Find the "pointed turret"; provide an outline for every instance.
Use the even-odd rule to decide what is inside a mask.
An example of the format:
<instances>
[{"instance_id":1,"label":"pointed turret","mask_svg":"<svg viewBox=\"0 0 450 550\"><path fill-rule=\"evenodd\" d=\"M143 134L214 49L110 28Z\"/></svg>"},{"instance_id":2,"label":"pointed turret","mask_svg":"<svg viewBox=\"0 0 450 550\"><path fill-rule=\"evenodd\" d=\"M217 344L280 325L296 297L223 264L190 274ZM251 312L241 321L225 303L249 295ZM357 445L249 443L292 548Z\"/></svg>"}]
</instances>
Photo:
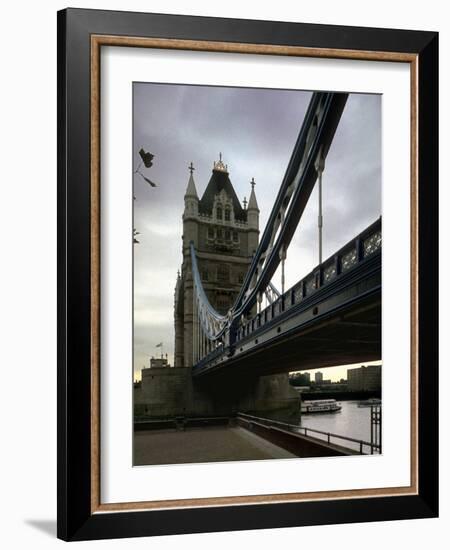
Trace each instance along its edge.
<instances>
[{"instance_id":1,"label":"pointed turret","mask_svg":"<svg viewBox=\"0 0 450 550\"><path fill-rule=\"evenodd\" d=\"M193 176L193 172L195 169L192 162L191 162L188 168L190 172L190 175L188 183L186 190L185 197L190 197L194 198L198 200L199 199L196 188Z\"/></svg>"},{"instance_id":2,"label":"pointed turret","mask_svg":"<svg viewBox=\"0 0 450 550\"><path fill-rule=\"evenodd\" d=\"M248 205L248 210L255 210L259 212L259 208L257 203L256 196L254 189L255 182L252 178L252 189L249 200Z\"/></svg>"},{"instance_id":3,"label":"pointed turret","mask_svg":"<svg viewBox=\"0 0 450 550\"><path fill-rule=\"evenodd\" d=\"M198 205L199 199L196 188L193 176L193 172L195 169L192 162L191 162L188 168L190 172L190 175L184 198L185 204L185 215L192 216L198 216Z\"/></svg>"},{"instance_id":4,"label":"pointed turret","mask_svg":"<svg viewBox=\"0 0 450 550\"><path fill-rule=\"evenodd\" d=\"M252 177L251 184L252 188L247 208L247 217L248 223L250 227L258 229L259 227L259 208L257 203L256 196L254 188L256 183Z\"/></svg>"}]
</instances>

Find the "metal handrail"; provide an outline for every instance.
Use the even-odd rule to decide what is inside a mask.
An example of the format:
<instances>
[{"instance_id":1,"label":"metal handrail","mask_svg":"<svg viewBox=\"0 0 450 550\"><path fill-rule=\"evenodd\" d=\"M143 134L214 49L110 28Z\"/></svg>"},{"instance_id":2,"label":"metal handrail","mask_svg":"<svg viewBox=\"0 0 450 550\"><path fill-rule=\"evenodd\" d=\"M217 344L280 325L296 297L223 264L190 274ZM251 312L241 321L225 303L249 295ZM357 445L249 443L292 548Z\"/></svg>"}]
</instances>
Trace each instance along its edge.
<instances>
[{"instance_id":1,"label":"metal handrail","mask_svg":"<svg viewBox=\"0 0 450 550\"><path fill-rule=\"evenodd\" d=\"M360 454L363 454L363 447L366 446L371 449L371 454L373 454L373 449L381 450L381 445L350 437L307 427L304 427L279 421L254 416L239 412L236 417L242 416L240 417L252 419L261 424L270 426L274 425L278 425L282 427L287 427L288 431L296 432L299 430L304 430L304 435L308 437L308 432L316 433L327 436L327 443L330 444L330 439L333 438L339 439L359 444L360 448ZM315 438L321 441L324 441L319 438Z\"/></svg>"}]
</instances>

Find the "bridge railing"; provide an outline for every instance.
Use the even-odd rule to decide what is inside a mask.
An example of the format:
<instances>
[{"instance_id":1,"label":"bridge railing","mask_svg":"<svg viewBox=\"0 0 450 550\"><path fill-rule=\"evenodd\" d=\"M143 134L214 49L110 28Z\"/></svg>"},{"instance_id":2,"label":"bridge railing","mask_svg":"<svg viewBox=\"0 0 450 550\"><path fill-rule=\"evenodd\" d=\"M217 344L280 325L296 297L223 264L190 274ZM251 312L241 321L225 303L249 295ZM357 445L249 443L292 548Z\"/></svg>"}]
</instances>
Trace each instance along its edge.
<instances>
[{"instance_id":1,"label":"bridge railing","mask_svg":"<svg viewBox=\"0 0 450 550\"><path fill-rule=\"evenodd\" d=\"M295 285L289 289L275 301L248 321L244 322L237 330L236 339L238 341L247 337L256 330L292 307L298 304L355 267L364 260L381 250L382 239L381 218L379 218L355 238L343 247L331 257L318 266Z\"/></svg>"},{"instance_id":2,"label":"bridge railing","mask_svg":"<svg viewBox=\"0 0 450 550\"><path fill-rule=\"evenodd\" d=\"M210 362L216 359L221 356L223 356L225 349L224 345L222 343L218 343L216 348L212 351L211 351L197 362L195 366L198 368L200 368Z\"/></svg>"}]
</instances>

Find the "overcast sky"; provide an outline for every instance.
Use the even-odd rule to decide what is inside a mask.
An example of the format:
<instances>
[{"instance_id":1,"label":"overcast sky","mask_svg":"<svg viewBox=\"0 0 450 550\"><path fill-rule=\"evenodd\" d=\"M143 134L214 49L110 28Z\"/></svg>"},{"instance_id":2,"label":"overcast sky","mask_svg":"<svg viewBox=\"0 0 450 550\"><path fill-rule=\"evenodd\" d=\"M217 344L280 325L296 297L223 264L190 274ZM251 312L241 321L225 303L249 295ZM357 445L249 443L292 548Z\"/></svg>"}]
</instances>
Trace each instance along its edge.
<instances>
[{"instance_id":1,"label":"overcast sky","mask_svg":"<svg viewBox=\"0 0 450 550\"><path fill-rule=\"evenodd\" d=\"M159 186L153 189L138 176L134 175L134 226L140 232L138 245L134 246L134 366L136 378L140 378L140 370L158 350L155 345L163 341L163 349L172 364L174 347L173 304L176 275L182 260L181 246L183 199L189 176L188 165L192 160L195 167L194 178L200 198L210 178L213 163L222 151L224 162L228 164L231 181L240 200L250 195L250 180L255 177L257 198L260 210L260 230L264 229L302 123L311 96L310 92L298 91L134 83L134 156L135 168L139 163L138 151L142 147L155 155L153 167L141 171ZM323 179L323 233L324 259L330 255L376 219L381 214L381 95L350 94L327 159ZM318 264L317 228L318 198L314 190L287 254L286 271L286 289ZM273 281L277 287L281 287L278 272ZM344 371L336 370L334 378L340 378Z\"/></svg>"}]
</instances>

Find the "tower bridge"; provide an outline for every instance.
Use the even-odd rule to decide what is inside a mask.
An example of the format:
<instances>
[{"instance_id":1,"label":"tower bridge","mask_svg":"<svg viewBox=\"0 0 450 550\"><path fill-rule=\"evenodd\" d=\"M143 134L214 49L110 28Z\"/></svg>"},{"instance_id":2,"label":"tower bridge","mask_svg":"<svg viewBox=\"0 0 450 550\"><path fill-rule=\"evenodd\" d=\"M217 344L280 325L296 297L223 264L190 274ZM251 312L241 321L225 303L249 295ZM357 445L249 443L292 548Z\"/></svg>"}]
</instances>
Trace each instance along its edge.
<instances>
[{"instance_id":1,"label":"tower bridge","mask_svg":"<svg viewBox=\"0 0 450 550\"><path fill-rule=\"evenodd\" d=\"M203 195L199 197L194 179L192 162L184 201L182 249L183 260L176 282L174 301L175 338L175 368L164 370L156 384L154 371L147 386L143 377L142 401L154 416L197 414L228 414L238 411L264 411L285 408L298 412L298 394L289 385L287 372L381 359L381 219L377 220L323 262L321 236L319 240L319 265L291 288L285 289L285 265L290 244L315 185L321 187L326 158L347 100L347 93L319 93L313 94L266 226L260 237L259 212L253 177L249 199L240 202L231 182L228 167L219 155ZM272 280L279 267L281 272L281 288L277 290ZM318 223L320 236L322 221L320 213Z\"/></svg>"},{"instance_id":2,"label":"tower bridge","mask_svg":"<svg viewBox=\"0 0 450 550\"><path fill-rule=\"evenodd\" d=\"M185 231L183 269L192 285L192 339L189 343L189 361L194 378L221 372L264 374L358 362L381 358L381 218L325 261L321 257L321 238L319 243L321 263L291 289L285 290L284 269L288 248L313 188L318 180L320 186L326 157L347 99L347 94L315 93L312 98L262 238L256 247L258 232L258 211L253 178L248 210L243 210L236 200L226 168L221 159L214 164L213 175L202 199L198 202L201 208L208 199L214 222L214 208L222 210L221 204L237 205L237 217L254 232L251 246L241 250L250 266L241 285L234 284L233 293L235 299L226 312L217 307L218 300L211 300L203 272L205 255L195 239L189 240L189 252L186 244L190 233ZM271 280L281 263L281 293L275 289ZM186 196L195 196L192 172ZM212 186L221 181L225 183L214 191ZM222 255L219 262L226 262L230 259ZM228 214L225 224L234 218ZM210 195L215 192L214 205ZM320 213L319 228L323 225ZM264 299L268 306L262 309Z\"/></svg>"},{"instance_id":3,"label":"tower bridge","mask_svg":"<svg viewBox=\"0 0 450 550\"><path fill-rule=\"evenodd\" d=\"M230 321L227 332L235 331L235 335L225 334L228 345L221 342L193 366L193 375L198 377L221 372L235 375L252 374L259 375L310 369L381 359L381 219L379 219L335 254L262 310L249 319L240 322L236 329Z\"/></svg>"}]
</instances>

